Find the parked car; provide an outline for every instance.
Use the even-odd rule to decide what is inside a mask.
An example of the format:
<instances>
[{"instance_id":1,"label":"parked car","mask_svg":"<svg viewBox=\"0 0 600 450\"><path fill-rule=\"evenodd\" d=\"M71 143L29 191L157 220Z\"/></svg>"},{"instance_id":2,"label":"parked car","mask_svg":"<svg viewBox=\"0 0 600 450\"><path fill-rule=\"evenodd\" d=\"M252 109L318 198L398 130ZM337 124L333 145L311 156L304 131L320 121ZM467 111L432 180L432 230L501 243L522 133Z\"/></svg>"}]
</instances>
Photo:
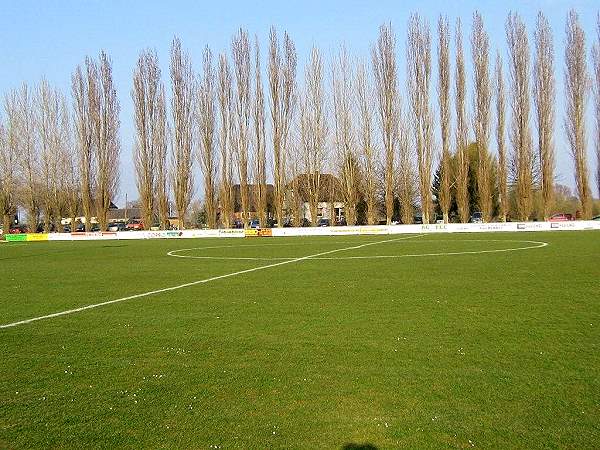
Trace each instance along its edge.
<instances>
[{"instance_id":1,"label":"parked car","mask_svg":"<svg viewBox=\"0 0 600 450\"><path fill-rule=\"evenodd\" d=\"M254 220L250 220L248 224L249 228L256 229L260 228L260 221L257 219L252 219Z\"/></svg>"},{"instance_id":2,"label":"parked car","mask_svg":"<svg viewBox=\"0 0 600 450\"><path fill-rule=\"evenodd\" d=\"M126 229L130 231L134 230L137 231L144 230L144 225L142 221L133 219L128 222L126 226Z\"/></svg>"},{"instance_id":3,"label":"parked car","mask_svg":"<svg viewBox=\"0 0 600 450\"><path fill-rule=\"evenodd\" d=\"M36 233L44 233L45 231L45 224L43 223L39 223L36 228ZM55 232L56 230L55 224L51 223L49 225L49 232Z\"/></svg>"},{"instance_id":4,"label":"parked car","mask_svg":"<svg viewBox=\"0 0 600 450\"><path fill-rule=\"evenodd\" d=\"M566 221L570 221L574 220L572 214L564 213L556 213L551 216L546 220L552 222Z\"/></svg>"},{"instance_id":5,"label":"parked car","mask_svg":"<svg viewBox=\"0 0 600 450\"><path fill-rule=\"evenodd\" d=\"M330 219L328 218L320 218L317 223L317 226L320 227L329 227L330 225Z\"/></svg>"},{"instance_id":6,"label":"parked car","mask_svg":"<svg viewBox=\"0 0 600 450\"><path fill-rule=\"evenodd\" d=\"M341 217L338 221L337 219L335 225L338 226L347 226L347 222L345 217Z\"/></svg>"},{"instance_id":7,"label":"parked car","mask_svg":"<svg viewBox=\"0 0 600 450\"><path fill-rule=\"evenodd\" d=\"M85 226L86 225L80 222L81 223L78 223L75 229L75 232L84 232L86 231ZM89 231L92 232L99 232L100 230L99 224L96 223L92 223Z\"/></svg>"},{"instance_id":8,"label":"parked car","mask_svg":"<svg viewBox=\"0 0 600 450\"><path fill-rule=\"evenodd\" d=\"M590 220L599 221L600 221L600 215L598 215L594 217Z\"/></svg>"},{"instance_id":9,"label":"parked car","mask_svg":"<svg viewBox=\"0 0 600 450\"><path fill-rule=\"evenodd\" d=\"M237 229L241 229L243 228L243 224L242 221L238 220L235 220L233 224L233 228Z\"/></svg>"},{"instance_id":10,"label":"parked car","mask_svg":"<svg viewBox=\"0 0 600 450\"><path fill-rule=\"evenodd\" d=\"M62 232L65 233L71 233L71 227L68 223L67 225L64 225L63 230Z\"/></svg>"},{"instance_id":11,"label":"parked car","mask_svg":"<svg viewBox=\"0 0 600 450\"><path fill-rule=\"evenodd\" d=\"M121 222L113 222L108 224L107 230L111 232L126 231L126 227L125 223Z\"/></svg>"},{"instance_id":12,"label":"parked car","mask_svg":"<svg viewBox=\"0 0 600 450\"><path fill-rule=\"evenodd\" d=\"M9 228L9 234L17 234L28 233L29 231L28 226L25 224L16 224L18 225L14 225Z\"/></svg>"},{"instance_id":13,"label":"parked car","mask_svg":"<svg viewBox=\"0 0 600 450\"><path fill-rule=\"evenodd\" d=\"M471 217L470 220L471 223L483 223L483 216L482 212L478 211L476 212L474 212Z\"/></svg>"},{"instance_id":14,"label":"parked car","mask_svg":"<svg viewBox=\"0 0 600 450\"><path fill-rule=\"evenodd\" d=\"M160 224L158 222L154 222L150 228L151 231L159 231L160 229Z\"/></svg>"}]
</instances>

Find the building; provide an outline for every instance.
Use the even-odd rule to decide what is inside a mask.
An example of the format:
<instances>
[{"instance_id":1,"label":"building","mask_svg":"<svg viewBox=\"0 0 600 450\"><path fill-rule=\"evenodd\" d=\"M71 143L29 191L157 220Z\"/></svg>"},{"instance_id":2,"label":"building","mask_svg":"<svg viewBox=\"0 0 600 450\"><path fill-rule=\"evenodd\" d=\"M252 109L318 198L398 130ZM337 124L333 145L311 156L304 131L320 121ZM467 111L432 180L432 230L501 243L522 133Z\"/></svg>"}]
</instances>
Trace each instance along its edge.
<instances>
[{"instance_id":1,"label":"building","mask_svg":"<svg viewBox=\"0 0 600 450\"><path fill-rule=\"evenodd\" d=\"M345 215L344 209L345 205L341 191L341 183L339 179L332 174L324 174L319 175L319 200L317 206L317 216L314 222L322 218L327 218L333 221L333 223L339 223L343 222ZM307 221L313 223L313 219L311 215L309 199L309 185L311 174L300 174L293 179L287 186L286 199L286 208L290 213L294 210L293 206L294 199L293 190L296 185L299 191L298 196L301 202L302 219Z\"/></svg>"},{"instance_id":2,"label":"building","mask_svg":"<svg viewBox=\"0 0 600 450\"><path fill-rule=\"evenodd\" d=\"M107 220L114 222L126 222L132 219L136 219L137 220L141 219L141 208L137 207L131 208L110 208L107 215Z\"/></svg>"}]
</instances>

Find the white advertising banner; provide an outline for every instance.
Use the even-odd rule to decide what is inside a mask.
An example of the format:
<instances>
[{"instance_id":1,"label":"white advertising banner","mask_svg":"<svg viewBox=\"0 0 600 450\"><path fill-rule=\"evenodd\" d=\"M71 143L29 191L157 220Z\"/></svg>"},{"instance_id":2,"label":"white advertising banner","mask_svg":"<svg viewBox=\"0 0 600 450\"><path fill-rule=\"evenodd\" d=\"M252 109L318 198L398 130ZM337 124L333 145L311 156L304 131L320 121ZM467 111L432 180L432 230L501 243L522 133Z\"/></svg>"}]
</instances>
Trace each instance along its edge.
<instances>
[{"instance_id":1,"label":"white advertising banner","mask_svg":"<svg viewBox=\"0 0 600 450\"><path fill-rule=\"evenodd\" d=\"M55 241L72 241L95 240L129 240L152 239L168 239L191 238L244 238L244 229L221 229L219 230L184 230L180 231L176 230L144 231L107 232L55 233L48 234L48 240Z\"/></svg>"},{"instance_id":2,"label":"white advertising banner","mask_svg":"<svg viewBox=\"0 0 600 450\"><path fill-rule=\"evenodd\" d=\"M365 235L410 234L435 233L469 233L492 232L524 232L547 231L590 230L600 230L600 221L566 221L562 222L522 222L466 224L454 224L394 225L327 227L286 228L273 228L270 232L261 235L271 235L275 237L296 236L320 236ZM180 230L108 232L54 233L47 234L47 240L56 241L123 240L154 239L211 238L245 238L245 231L241 229L222 229L214 230L204 229L202 230ZM255 233L256 237L261 234Z\"/></svg>"}]
</instances>

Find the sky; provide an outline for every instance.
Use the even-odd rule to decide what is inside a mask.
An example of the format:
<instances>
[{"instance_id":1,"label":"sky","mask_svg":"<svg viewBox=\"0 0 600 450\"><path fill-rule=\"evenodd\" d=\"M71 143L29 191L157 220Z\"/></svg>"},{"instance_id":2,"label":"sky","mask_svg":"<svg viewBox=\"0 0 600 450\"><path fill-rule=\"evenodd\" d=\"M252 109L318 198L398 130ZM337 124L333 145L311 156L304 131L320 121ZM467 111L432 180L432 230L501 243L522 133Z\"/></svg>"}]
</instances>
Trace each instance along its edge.
<instances>
[{"instance_id":1,"label":"sky","mask_svg":"<svg viewBox=\"0 0 600 450\"><path fill-rule=\"evenodd\" d=\"M318 46L326 56L333 54L342 42L355 56L368 58L371 44L377 39L379 25L390 21L396 31L400 86L404 86L405 73L404 64L406 25L411 13L416 12L428 19L432 27L432 42L435 43L434 27L440 14L447 15L452 25L457 16L462 19L464 50L468 61L470 53L468 45L472 13L477 9L482 13L486 29L490 36L492 55L498 50L506 57L505 20L510 11L520 13L528 28L531 42L537 12L541 10L546 14L554 33L557 91L556 144L558 182L574 187L573 168L563 130L564 29L567 12L572 8L579 12L581 23L586 33L588 53L592 42L597 41L596 20L600 3L580 0L516 1L357 1L353 0L319 1L187 1L7 1L0 2L0 14L4 19L0 34L0 96L24 82L34 84L43 77L69 95L71 74L87 55L97 56L102 48L112 57L113 74L121 106L121 183L118 201L122 203L126 193L130 200L137 197L131 155L134 137L132 101L130 96L133 69L140 51L148 47L156 50L161 64L165 86L169 92L168 73L169 47L174 36L178 36L191 56L195 70L200 71L201 53L207 44L215 53L229 49L232 36L241 26L259 37L264 55L270 26L289 33L296 44L300 69L313 45ZM588 105L588 148L591 178L596 164L591 136L594 131L591 100ZM196 166L197 184L200 176Z\"/></svg>"}]
</instances>

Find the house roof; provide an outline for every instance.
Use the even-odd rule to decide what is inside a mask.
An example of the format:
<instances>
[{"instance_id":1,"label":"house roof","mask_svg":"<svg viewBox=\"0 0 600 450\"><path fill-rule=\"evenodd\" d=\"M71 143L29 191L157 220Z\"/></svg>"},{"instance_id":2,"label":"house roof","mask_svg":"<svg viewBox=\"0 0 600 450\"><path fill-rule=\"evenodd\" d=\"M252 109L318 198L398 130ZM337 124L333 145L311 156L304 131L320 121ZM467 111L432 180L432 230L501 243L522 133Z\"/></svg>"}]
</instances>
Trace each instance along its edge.
<instances>
[{"instance_id":1,"label":"house roof","mask_svg":"<svg viewBox=\"0 0 600 450\"><path fill-rule=\"evenodd\" d=\"M124 218L131 219L141 219L141 208L128 208L126 209L118 208L115 209L109 209L107 216L107 220L126 219Z\"/></svg>"}]
</instances>

